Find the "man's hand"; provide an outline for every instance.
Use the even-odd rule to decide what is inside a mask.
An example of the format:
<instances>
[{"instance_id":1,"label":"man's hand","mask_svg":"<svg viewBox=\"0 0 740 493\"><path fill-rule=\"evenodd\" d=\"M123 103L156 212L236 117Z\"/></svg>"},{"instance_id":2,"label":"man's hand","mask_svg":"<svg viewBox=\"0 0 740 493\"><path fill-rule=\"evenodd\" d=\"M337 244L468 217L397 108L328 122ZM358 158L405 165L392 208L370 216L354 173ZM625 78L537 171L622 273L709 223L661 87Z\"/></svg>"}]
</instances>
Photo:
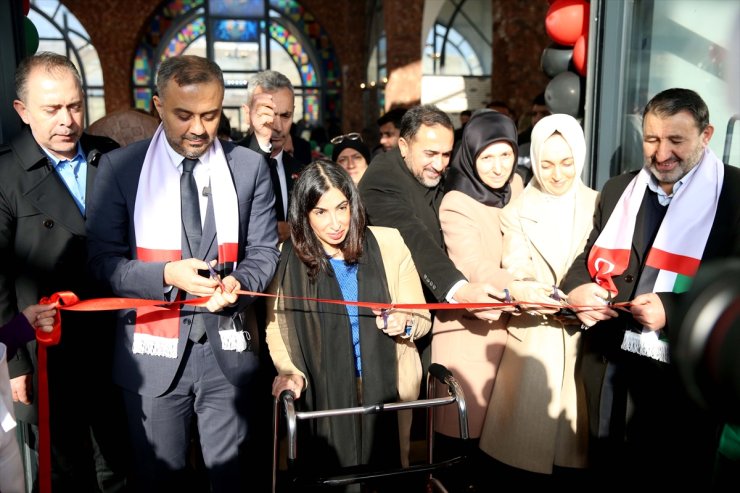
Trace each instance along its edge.
<instances>
[{"instance_id":1,"label":"man's hand","mask_svg":"<svg viewBox=\"0 0 740 493\"><path fill-rule=\"evenodd\" d=\"M278 234L279 242L281 243L285 241L290 238L290 227L288 221L278 221L277 224L278 230Z\"/></svg>"},{"instance_id":2,"label":"man's hand","mask_svg":"<svg viewBox=\"0 0 740 493\"><path fill-rule=\"evenodd\" d=\"M30 405L32 401L33 395L32 374L27 374L14 378L9 379L12 392L12 397L14 402L20 402L24 404Z\"/></svg>"},{"instance_id":3,"label":"man's hand","mask_svg":"<svg viewBox=\"0 0 740 493\"><path fill-rule=\"evenodd\" d=\"M576 314L578 318L586 327L590 327L601 321L610 319L618 316L617 312L606 304L610 293L605 289L595 283L587 283L574 288L567 296L567 301L569 305L584 306L588 306L589 308L580 309L576 307L572 309Z\"/></svg>"},{"instance_id":4,"label":"man's hand","mask_svg":"<svg viewBox=\"0 0 740 493\"><path fill-rule=\"evenodd\" d=\"M208 266L205 261L193 258L169 262L164 266L164 285L170 285L178 288L198 297L204 297L213 295L218 284L217 280L199 275L198 270L207 270Z\"/></svg>"},{"instance_id":5,"label":"man's hand","mask_svg":"<svg viewBox=\"0 0 740 493\"><path fill-rule=\"evenodd\" d=\"M635 320L644 327L652 331L660 330L664 328L666 323L666 315L664 307L658 295L654 293L645 293L636 297L632 300L630 310Z\"/></svg>"},{"instance_id":6,"label":"man's hand","mask_svg":"<svg viewBox=\"0 0 740 493\"><path fill-rule=\"evenodd\" d=\"M228 306L230 306L237 302L238 296L237 292L240 288L240 284L238 280L232 276L227 276L222 281L224 286L224 290L218 287L208 301L206 307L211 312L217 312Z\"/></svg>"},{"instance_id":7,"label":"man's hand","mask_svg":"<svg viewBox=\"0 0 740 493\"><path fill-rule=\"evenodd\" d=\"M304 384L303 376L295 374L291 374L289 375L279 375L275 377L272 387L272 395L275 397L279 397L284 390L291 390L295 395L295 399L298 399L301 395Z\"/></svg>"},{"instance_id":8,"label":"man's hand","mask_svg":"<svg viewBox=\"0 0 740 493\"><path fill-rule=\"evenodd\" d=\"M276 117L275 112L275 105L272 94L267 93L263 91L262 87L257 87L254 91L252 99L251 106L243 105L244 110L249 119L249 124L255 135L261 148L266 148L270 146L273 124Z\"/></svg>"},{"instance_id":9,"label":"man's hand","mask_svg":"<svg viewBox=\"0 0 740 493\"><path fill-rule=\"evenodd\" d=\"M456 292L453 299L459 303L487 303L494 304L503 302L506 296L504 292L498 290L490 284L484 283L471 283L469 282L462 285ZM513 311L514 307L500 307L498 308L483 309L471 308L467 309L481 320L485 320L492 322L499 319L503 311Z\"/></svg>"},{"instance_id":10,"label":"man's hand","mask_svg":"<svg viewBox=\"0 0 740 493\"><path fill-rule=\"evenodd\" d=\"M22 312L23 314L34 329L49 333L53 330L54 317L57 313L55 308L50 304L44 305L36 304L26 307Z\"/></svg>"}]
</instances>

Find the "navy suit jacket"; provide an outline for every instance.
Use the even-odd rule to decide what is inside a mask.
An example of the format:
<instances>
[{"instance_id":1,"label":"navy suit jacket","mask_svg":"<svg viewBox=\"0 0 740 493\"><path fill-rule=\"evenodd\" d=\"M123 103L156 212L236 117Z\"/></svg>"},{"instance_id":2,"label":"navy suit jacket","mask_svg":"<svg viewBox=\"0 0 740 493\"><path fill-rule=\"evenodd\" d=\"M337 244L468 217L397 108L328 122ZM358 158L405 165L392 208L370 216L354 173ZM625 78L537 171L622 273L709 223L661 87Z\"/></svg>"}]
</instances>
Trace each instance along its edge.
<instances>
[{"instance_id":1,"label":"navy suit jacket","mask_svg":"<svg viewBox=\"0 0 740 493\"><path fill-rule=\"evenodd\" d=\"M116 296L166 300L163 285L165 262L145 262L137 260L133 217L139 177L150 140L135 143L103 157L88 212L89 265L94 277L108 284ZM120 310L114 358L114 381L128 390L149 396L160 396L169 388L181 363L194 315L202 317L219 368L232 384L242 386L249 382L258 366L256 328L246 325L243 311L254 299L242 296L237 306L214 314L203 309L181 309L177 358L134 354L132 348L135 310ZM268 164L262 156L247 149L221 141L237 192L239 215L239 249L238 264L232 275L238 279L243 290L263 292L273 277L278 259L276 218ZM248 331L253 340L252 349L242 352L222 350L218 329L231 327L232 322L240 329ZM218 244L210 199L199 252L192 256L206 260L217 259Z\"/></svg>"}]
</instances>

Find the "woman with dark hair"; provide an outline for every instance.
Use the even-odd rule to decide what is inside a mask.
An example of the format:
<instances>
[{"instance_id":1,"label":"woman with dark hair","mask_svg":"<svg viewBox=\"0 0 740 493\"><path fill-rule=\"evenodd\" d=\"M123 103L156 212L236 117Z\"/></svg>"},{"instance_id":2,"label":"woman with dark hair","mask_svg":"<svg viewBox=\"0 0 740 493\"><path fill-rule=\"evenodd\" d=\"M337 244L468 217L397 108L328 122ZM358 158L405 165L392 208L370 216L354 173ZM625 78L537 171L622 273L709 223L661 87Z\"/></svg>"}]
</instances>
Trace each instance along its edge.
<instances>
[{"instance_id":1,"label":"woman with dark hair","mask_svg":"<svg viewBox=\"0 0 740 493\"><path fill-rule=\"evenodd\" d=\"M465 127L460 147L451 164L439 215L448 255L470 282L487 282L502 290L512 278L501 266L502 236L499 227L499 217L502 208L521 192L523 186L520 177L515 172L518 151L516 126L512 119L501 113L490 110L481 110L473 115ZM432 345L432 360L447 366L462 386L468 407L468 419L471 442L465 443L459 437L457 417L447 406L438 408L435 415L436 447L443 456L451 456L468 453L470 466L466 473L445 479L445 484L453 491L468 491L469 486L488 489L482 482L490 478L485 469L478 467L482 454L477 447L488 403L497 373L498 364L507 341L506 324L509 315L504 315L496 322L489 322L473 317L466 310L444 311L435 314Z\"/></svg>"},{"instance_id":2,"label":"woman with dark hair","mask_svg":"<svg viewBox=\"0 0 740 493\"><path fill-rule=\"evenodd\" d=\"M294 185L289 213L291 239L283 244L279 267L269 291L278 295L268 311L267 343L278 374L273 385L273 395L278 396L285 389L292 390L304 410L322 410L417 398L421 376L420 364L413 340L427 333L432 325L427 310L393 310L384 314L363 307L323 303L322 299L387 303L424 303L420 280L409 251L396 229L366 226L365 210L353 181L343 168L330 161L318 160L307 166ZM399 420L393 412L372 415L344 416L311 421L307 433L310 444L303 464L325 471L360 464L398 466L407 455L410 414Z\"/></svg>"}]
</instances>

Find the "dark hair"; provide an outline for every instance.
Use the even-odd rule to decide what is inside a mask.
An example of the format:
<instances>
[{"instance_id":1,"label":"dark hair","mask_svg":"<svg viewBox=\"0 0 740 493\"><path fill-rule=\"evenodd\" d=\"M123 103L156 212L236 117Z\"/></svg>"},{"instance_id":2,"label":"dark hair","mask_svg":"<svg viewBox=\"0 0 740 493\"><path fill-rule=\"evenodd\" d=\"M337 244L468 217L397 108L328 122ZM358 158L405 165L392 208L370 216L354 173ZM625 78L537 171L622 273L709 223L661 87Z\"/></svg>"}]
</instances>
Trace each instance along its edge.
<instances>
[{"instance_id":1,"label":"dark hair","mask_svg":"<svg viewBox=\"0 0 740 493\"><path fill-rule=\"evenodd\" d=\"M324 194L331 188L336 188L347 197L350 209L350 222L346 236L341 246L345 262L352 264L357 262L362 255L366 224L366 214L357 189L348 173L339 165L329 160L319 159L306 166L295 183L292 191L288 217L294 249L298 257L308 268L309 277L314 280L320 271L327 272L329 268L329 263L324 249L319 239L313 231L309 222L309 215Z\"/></svg>"},{"instance_id":2,"label":"dark hair","mask_svg":"<svg viewBox=\"0 0 740 493\"><path fill-rule=\"evenodd\" d=\"M546 106L545 92L541 92L533 99L532 104L535 105Z\"/></svg>"},{"instance_id":3,"label":"dark hair","mask_svg":"<svg viewBox=\"0 0 740 493\"><path fill-rule=\"evenodd\" d=\"M466 116L471 117L472 115L472 110L468 109L467 109L460 112L460 116Z\"/></svg>"},{"instance_id":4,"label":"dark hair","mask_svg":"<svg viewBox=\"0 0 740 493\"><path fill-rule=\"evenodd\" d=\"M388 111L377 120L377 125L382 126L388 123L393 123L396 128L400 128L402 119L407 110L406 108L402 108L398 107L400 108L395 108Z\"/></svg>"},{"instance_id":5,"label":"dark hair","mask_svg":"<svg viewBox=\"0 0 740 493\"><path fill-rule=\"evenodd\" d=\"M703 132L709 124L709 114L707 106L703 99L694 90L679 88L672 88L663 91L654 96L645 107L643 114L643 121L650 112L661 117L673 116L682 111L690 112L700 132Z\"/></svg>"},{"instance_id":6,"label":"dark hair","mask_svg":"<svg viewBox=\"0 0 740 493\"><path fill-rule=\"evenodd\" d=\"M505 108L510 112L508 113L513 113L512 109L509 106L505 101L501 100L496 100L489 102L486 107L489 109L495 109L496 107Z\"/></svg>"},{"instance_id":7,"label":"dark hair","mask_svg":"<svg viewBox=\"0 0 740 493\"><path fill-rule=\"evenodd\" d=\"M38 67L44 69L48 75L55 75L65 70L71 73L74 77L82 93L82 79L75 65L65 56L50 52L40 52L36 54L26 58L21 61L15 73L15 86L16 94L19 100L26 102L28 87L28 79L32 70Z\"/></svg>"},{"instance_id":8,"label":"dark hair","mask_svg":"<svg viewBox=\"0 0 740 493\"><path fill-rule=\"evenodd\" d=\"M218 65L212 61L199 56L189 55L182 55L165 59L161 64L157 73L157 78L156 85L158 94L161 99L164 95L164 90L167 86L170 80L174 80L179 86L185 86L210 82L217 81L223 90L224 84L223 73Z\"/></svg>"},{"instance_id":9,"label":"dark hair","mask_svg":"<svg viewBox=\"0 0 740 493\"><path fill-rule=\"evenodd\" d=\"M428 104L413 107L406 112L401 122L400 132L400 136L407 141L411 141L422 125L431 126L440 125L454 132L454 128L449 116L435 105Z\"/></svg>"}]
</instances>

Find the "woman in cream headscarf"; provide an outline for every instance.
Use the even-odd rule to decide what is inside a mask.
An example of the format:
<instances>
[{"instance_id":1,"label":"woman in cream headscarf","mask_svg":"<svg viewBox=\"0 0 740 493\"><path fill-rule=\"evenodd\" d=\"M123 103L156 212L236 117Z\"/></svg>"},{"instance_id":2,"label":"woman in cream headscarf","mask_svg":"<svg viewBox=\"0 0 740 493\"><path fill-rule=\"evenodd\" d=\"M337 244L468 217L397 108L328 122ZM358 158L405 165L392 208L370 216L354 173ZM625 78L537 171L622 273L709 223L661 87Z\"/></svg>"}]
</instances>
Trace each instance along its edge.
<instances>
[{"instance_id":1,"label":"woman in cream headscarf","mask_svg":"<svg viewBox=\"0 0 740 493\"><path fill-rule=\"evenodd\" d=\"M501 215L501 226L504 239L502 265L513 277L509 289L514 299L521 302L526 312L509 320L509 336L499 368L482 433L480 448L501 464L502 474L515 473L517 478L547 479L547 475L574 474L573 470L586 468L588 427L582 384L576 370L580 324L577 320L556 316L553 310L529 310L524 302L553 303L562 294L556 288L575 258L583 249L592 227L592 219L598 196L597 192L584 185L580 177L585 161L586 148L583 131L577 121L568 115L558 114L542 118L533 129L530 153L534 178L519 197L506 206Z\"/></svg>"}]
</instances>

